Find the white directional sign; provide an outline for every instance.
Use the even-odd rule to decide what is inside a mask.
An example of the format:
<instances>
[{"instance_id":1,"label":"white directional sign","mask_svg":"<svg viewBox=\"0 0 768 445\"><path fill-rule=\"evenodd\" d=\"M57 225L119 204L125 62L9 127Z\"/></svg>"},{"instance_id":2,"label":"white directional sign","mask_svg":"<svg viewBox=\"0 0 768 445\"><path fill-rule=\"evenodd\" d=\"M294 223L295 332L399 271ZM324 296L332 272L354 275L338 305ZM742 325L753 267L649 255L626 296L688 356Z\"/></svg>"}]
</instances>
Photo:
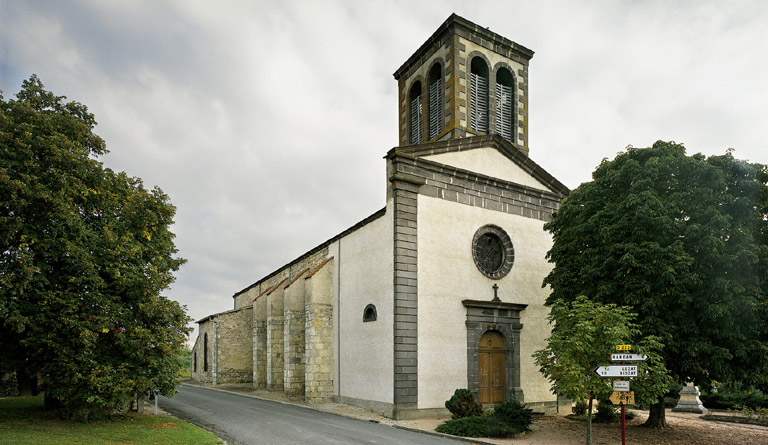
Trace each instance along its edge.
<instances>
[{"instance_id":1,"label":"white directional sign","mask_svg":"<svg viewBox=\"0 0 768 445\"><path fill-rule=\"evenodd\" d=\"M613 390L616 392L625 392L630 391L630 382L625 380L615 380L612 382L613 386Z\"/></svg>"},{"instance_id":2,"label":"white directional sign","mask_svg":"<svg viewBox=\"0 0 768 445\"><path fill-rule=\"evenodd\" d=\"M610 365L608 366L601 366L597 367L594 371L598 376L606 378L636 377L637 377L638 373L638 369L637 365Z\"/></svg>"},{"instance_id":3,"label":"white directional sign","mask_svg":"<svg viewBox=\"0 0 768 445\"><path fill-rule=\"evenodd\" d=\"M611 361L646 361L649 356L630 353L611 353Z\"/></svg>"}]
</instances>

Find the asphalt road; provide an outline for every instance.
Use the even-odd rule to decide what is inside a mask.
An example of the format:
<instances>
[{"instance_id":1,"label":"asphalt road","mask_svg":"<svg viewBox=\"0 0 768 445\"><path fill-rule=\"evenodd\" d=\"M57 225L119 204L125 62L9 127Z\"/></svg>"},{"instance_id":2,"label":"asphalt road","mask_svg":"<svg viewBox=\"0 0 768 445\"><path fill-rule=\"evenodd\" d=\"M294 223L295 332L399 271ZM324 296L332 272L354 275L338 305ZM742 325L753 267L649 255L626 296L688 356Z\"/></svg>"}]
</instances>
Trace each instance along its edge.
<instances>
[{"instance_id":1,"label":"asphalt road","mask_svg":"<svg viewBox=\"0 0 768 445\"><path fill-rule=\"evenodd\" d=\"M215 433L230 444L436 444L446 445L465 443L436 436L396 428L376 423L362 421L291 405L191 386L181 386L177 395L170 399L159 397L159 406L166 411Z\"/></svg>"}]
</instances>

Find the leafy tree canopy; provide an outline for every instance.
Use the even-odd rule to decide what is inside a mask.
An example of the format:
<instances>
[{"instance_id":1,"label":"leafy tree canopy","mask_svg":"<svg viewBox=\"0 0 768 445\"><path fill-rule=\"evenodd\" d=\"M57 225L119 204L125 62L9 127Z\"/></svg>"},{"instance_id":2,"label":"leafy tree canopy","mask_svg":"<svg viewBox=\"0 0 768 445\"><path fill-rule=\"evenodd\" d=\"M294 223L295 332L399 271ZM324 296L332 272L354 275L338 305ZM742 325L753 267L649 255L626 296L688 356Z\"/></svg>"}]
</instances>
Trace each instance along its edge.
<instances>
[{"instance_id":1,"label":"leafy tree canopy","mask_svg":"<svg viewBox=\"0 0 768 445\"><path fill-rule=\"evenodd\" d=\"M648 361L638 362L640 378L632 381L633 389L641 390L638 396L653 403L666 392L668 380L667 372L660 360L659 352L663 347L654 336L642 337L637 325L633 321L636 316L627 307L596 303L583 295L572 302L559 302L553 305L548 319L554 326L551 336L547 340L547 347L534 353L535 363L541 367L541 371L552 383L552 387L555 392L577 402L592 399L607 399L613 391L610 380L598 376L594 371L597 366L613 364L610 360L611 353L617 352L616 345L632 345L632 353L650 356Z\"/></svg>"},{"instance_id":2,"label":"leafy tree canopy","mask_svg":"<svg viewBox=\"0 0 768 445\"><path fill-rule=\"evenodd\" d=\"M553 304L549 318L554 327L551 335L547 340L547 347L534 353L535 362L545 377L549 379L555 392L577 402L589 400L587 431L587 444L591 443L591 416L593 399L606 400L613 391L610 379L600 377L594 371L598 366L614 364L610 360L611 353L617 352L616 345L631 344L633 353L649 356L648 361L638 362L638 377L632 380L631 387L638 398L654 404L665 393L670 379L659 354L662 346L654 336L642 337L637 325L633 321L636 316L627 307L598 303L580 295L572 302L559 301Z\"/></svg>"},{"instance_id":3,"label":"leafy tree canopy","mask_svg":"<svg viewBox=\"0 0 768 445\"><path fill-rule=\"evenodd\" d=\"M164 394L173 394L178 370L178 353L186 337L188 319L182 306L160 295L174 280L173 274L185 260L178 258L170 226L176 211L160 188L145 189L141 180L103 167L94 157L107 153L104 141L92 132L97 122L85 106L47 91L35 75L24 82L14 101L0 97L0 347L9 352L0 371L11 369L31 375L40 374L46 394L59 399L65 410L107 411L124 406L126 399L153 388Z\"/></svg>"},{"instance_id":4,"label":"leafy tree canopy","mask_svg":"<svg viewBox=\"0 0 768 445\"><path fill-rule=\"evenodd\" d=\"M661 353L665 365L679 382L741 381L766 388L768 384L768 303L766 296L768 261L768 172L765 165L736 160L730 151L720 156L686 155L683 145L659 141L650 148L641 149L630 147L612 161L604 160L593 174L593 180L578 187L563 202L554 220L544 227L552 233L554 244L547 257L555 266L543 283L553 288L547 304L572 301L579 295L589 295L594 301L628 306L638 314L638 325L643 335L658 336L664 347Z\"/></svg>"}]
</instances>

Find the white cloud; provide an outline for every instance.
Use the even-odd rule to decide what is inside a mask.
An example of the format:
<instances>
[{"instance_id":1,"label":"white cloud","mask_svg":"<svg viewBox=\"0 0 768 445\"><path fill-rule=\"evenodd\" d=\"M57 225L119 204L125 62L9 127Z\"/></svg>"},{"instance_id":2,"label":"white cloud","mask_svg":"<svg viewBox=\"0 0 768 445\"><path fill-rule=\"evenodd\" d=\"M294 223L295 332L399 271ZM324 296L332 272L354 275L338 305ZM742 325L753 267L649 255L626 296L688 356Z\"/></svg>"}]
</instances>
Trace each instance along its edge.
<instances>
[{"instance_id":1,"label":"white cloud","mask_svg":"<svg viewBox=\"0 0 768 445\"><path fill-rule=\"evenodd\" d=\"M768 89L764 80L768 62L768 3L760 1L721 2L509 1L458 2L356 1L158 2L148 1L122 2L2 2L0 6L0 87L7 98L17 91L23 79L36 72L50 90L88 105L99 121L98 131L112 152L103 159L106 165L143 178L148 186L159 185L178 208L175 227L180 254L188 259L169 295L187 305L194 319L232 307L232 294L384 206L385 183L383 154L397 143L397 89L392 74L453 12L536 51L530 66L530 157L572 188L586 180L603 157L612 157L627 145L646 146L661 138L685 143L691 152L720 153L733 146L738 157L768 163L764 132L768 125Z\"/></svg>"}]
</instances>

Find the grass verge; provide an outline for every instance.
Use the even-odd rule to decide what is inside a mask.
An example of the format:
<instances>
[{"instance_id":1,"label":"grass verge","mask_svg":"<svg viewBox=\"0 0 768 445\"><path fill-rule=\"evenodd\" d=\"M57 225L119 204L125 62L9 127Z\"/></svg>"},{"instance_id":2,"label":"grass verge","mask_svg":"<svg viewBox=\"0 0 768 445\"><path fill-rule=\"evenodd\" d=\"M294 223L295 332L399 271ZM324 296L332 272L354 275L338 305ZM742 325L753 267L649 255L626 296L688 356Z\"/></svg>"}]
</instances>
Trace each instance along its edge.
<instances>
[{"instance_id":1,"label":"grass verge","mask_svg":"<svg viewBox=\"0 0 768 445\"><path fill-rule=\"evenodd\" d=\"M214 435L196 426L172 417L135 414L121 414L108 421L78 422L57 419L56 413L43 410L43 396L29 397L0 398L0 442L18 444L154 444L220 444L219 439Z\"/></svg>"}]
</instances>

